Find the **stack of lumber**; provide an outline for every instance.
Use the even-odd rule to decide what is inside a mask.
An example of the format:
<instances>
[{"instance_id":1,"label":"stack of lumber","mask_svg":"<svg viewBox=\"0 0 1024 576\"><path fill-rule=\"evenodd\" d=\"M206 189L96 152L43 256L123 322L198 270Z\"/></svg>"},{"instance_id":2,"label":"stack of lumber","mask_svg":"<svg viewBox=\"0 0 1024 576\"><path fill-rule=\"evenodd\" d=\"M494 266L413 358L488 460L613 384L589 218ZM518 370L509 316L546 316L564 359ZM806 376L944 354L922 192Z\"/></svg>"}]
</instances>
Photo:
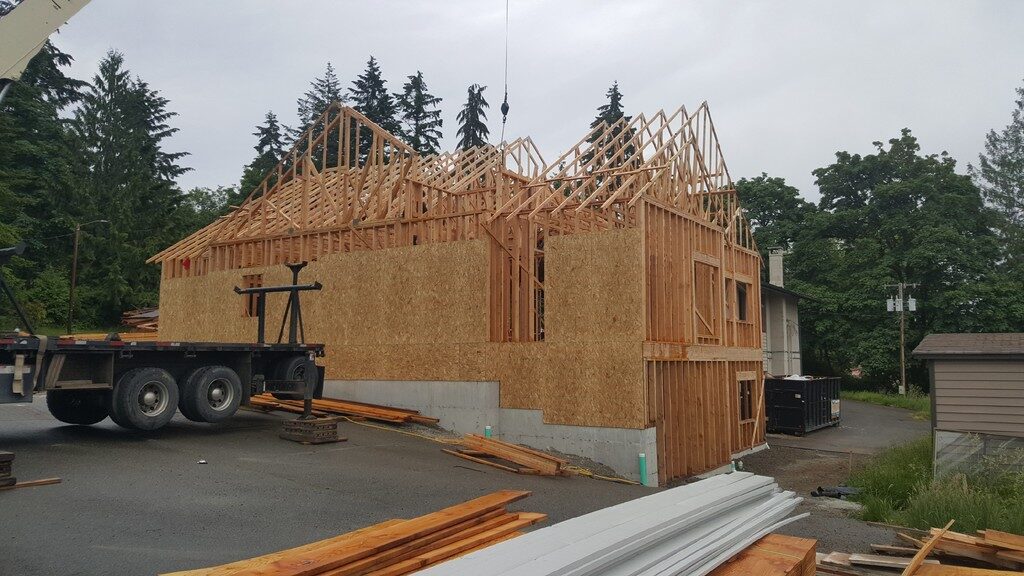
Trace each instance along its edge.
<instances>
[{"instance_id":1,"label":"stack of lumber","mask_svg":"<svg viewBox=\"0 0 1024 576\"><path fill-rule=\"evenodd\" d=\"M448 576L463 575L486 576L504 575L541 576L549 575L572 576L598 575L619 576L675 575L704 576L778 527L803 516L788 517L801 500L791 492L782 492L772 478L737 472L711 478L627 502L568 520L423 571L424 576Z\"/></svg>"},{"instance_id":2,"label":"stack of lumber","mask_svg":"<svg viewBox=\"0 0 1024 576\"><path fill-rule=\"evenodd\" d=\"M514 491L500 491L410 520L391 520L353 532L287 550L213 567L171 573L163 576L227 576L231 575L264 576L357 575L398 576L415 572L424 568L519 536L522 529L544 520L545 514L508 512L506 506L527 496L530 492Z\"/></svg>"},{"instance_id":3,"label":"stack of lumber","mask_svg":"<svg viewBox=\"0 0 1024 576\"><path fill-rule=\"evenodd\" d=\"M332 398L313 399L313 412L316 416L339 415L398 424L411 422L430 425L438 423L438 419L422 415L417 411ZM303 400L278 399L269 394L263 394L250 398L251 406L267 410L275 410L302 414Z\"/></svg>"},{"instance_id":4,"label":"stack of lumber","mask_svg":"<svg viewBox=\"0 0 1024 576\"><path fill-rule=\"evenodd\" d=\"M710 573L711 576L814 576L816 571L816 540L800 538L778 534L768 534Z\"/></svg>"},{"instance_id":5,"label":"stack of lumber","mask_svg":"<svg viewBox=\"0 0 1024 576\"><path fill-rule=\"evenodd\" d=\"M143 341L155 341L159 339L158 332L116 332L117 338L124 342ZM98 340L102 341L107 339L110 333L79 333L62 336L62 338L71 338L77 340Z\"/></svg>"},{"instance_id":6,"label":"stack of lumber","mask_svg":"<svg viewBox=\"0 0 1024 576\"><path fill-rule=\"evenodd\" d=\"M822 573L844 576L864 576L891 573L883 570L900 570L904 574L924 575L975 576L1018 574L1024 572L1024 536L993 530L983 530L974 535L950 531L948 524L946 528L932 528L929 532L897 527L897 536L909 546L872 545L873 550L882 554L846 554L836 552L818 555L818 570ZM987 565L993 568L970 568L959 564ZM925 559L932 555L939 559Z\"/></svg>"},{"instance_id":7,"label":"stack of lumber","mask_svg":"<svg viewBox=\"0 0 1024 576\"><path fill-rule=\"evenodd\" d=\"M567 461L539 451L494 439L468 433L462 440L462 448L455 450L444 449L445 452L464 459L517 473L550 476L570 474ZM508 464L498 462L494 460L504 461Z\"/></svg>"},{"instance_id":8,"label":"stack of lumber","mask_svg":"<svg viewBox=\"0 0 1024 576\"><path fill-rule=\"evenodd\" d=\"M154 307L127 311L122 314L121 324L132 329L135 332L157 332L159 320L159 309Z\"/></svg>"}]
</instances>

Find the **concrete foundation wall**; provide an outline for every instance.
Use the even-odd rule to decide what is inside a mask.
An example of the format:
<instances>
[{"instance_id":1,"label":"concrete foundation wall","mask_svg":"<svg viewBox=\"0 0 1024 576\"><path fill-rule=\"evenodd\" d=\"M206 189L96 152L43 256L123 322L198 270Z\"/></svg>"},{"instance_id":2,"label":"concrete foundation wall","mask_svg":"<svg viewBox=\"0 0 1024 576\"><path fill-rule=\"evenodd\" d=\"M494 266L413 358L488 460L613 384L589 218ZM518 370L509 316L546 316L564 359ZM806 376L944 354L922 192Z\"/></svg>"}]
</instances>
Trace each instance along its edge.
<instances>
[{"instance_id":1,"label":"concrete foundation wall","mask_svg":"<svg viewBox=\"0 0 1024 576\"><path fill-rule=\"evenodd\" d=\"M495 436L505 441L525 445L542 450L550 450L582 456L609 467L625 478L640 480L638 453L645 452L647 463L647 485L658 485L657 449L655 428L637 429L546 424L541 410L499 408L500 402L499 384L494 382L330 380L324 384L324 396L418 410L423 414L438 418L441 427L460 433L483 434L486 426L490 425Z\"/></svg>"}]
</instances>

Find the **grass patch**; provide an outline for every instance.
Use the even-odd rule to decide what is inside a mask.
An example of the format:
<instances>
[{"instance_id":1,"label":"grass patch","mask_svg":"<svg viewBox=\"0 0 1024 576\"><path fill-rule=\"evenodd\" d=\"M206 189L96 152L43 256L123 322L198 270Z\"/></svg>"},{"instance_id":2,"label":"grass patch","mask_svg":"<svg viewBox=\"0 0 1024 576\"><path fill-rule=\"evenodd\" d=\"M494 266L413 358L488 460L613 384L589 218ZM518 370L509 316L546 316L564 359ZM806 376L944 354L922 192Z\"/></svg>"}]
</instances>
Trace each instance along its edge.
<instances>
[{"instance_id":1,"label":"grass patch","mask_svg":"<svg viewBox=\"0 0 1024 576\"><path fill-rule=\"evenodd\" d=\"M1008 465L1008 459L986 458L973 468L935 478L932 474L932 445L930 437L921 440L891 448L881 453L852 475L848 484L860 488L861 492L856 498L864 507L861 513L861 519L925 529L943 525L951 519L956 519L955 530L966 533L988 528L1024 534L1024 473Z\"/></svg>"},{"instance_id":2,"label":"grass patch","mask_svg":"<svg viewBox=\"0 0 1024 576\"><path fill-rule=\"evenodd\" d=\"M916 419L931 419L931 403L930 396L912 389L906 395L865 391L841 391L841 398L845 400L852 400L905 409L913 411Z\"/></svg>"}]
</instances>

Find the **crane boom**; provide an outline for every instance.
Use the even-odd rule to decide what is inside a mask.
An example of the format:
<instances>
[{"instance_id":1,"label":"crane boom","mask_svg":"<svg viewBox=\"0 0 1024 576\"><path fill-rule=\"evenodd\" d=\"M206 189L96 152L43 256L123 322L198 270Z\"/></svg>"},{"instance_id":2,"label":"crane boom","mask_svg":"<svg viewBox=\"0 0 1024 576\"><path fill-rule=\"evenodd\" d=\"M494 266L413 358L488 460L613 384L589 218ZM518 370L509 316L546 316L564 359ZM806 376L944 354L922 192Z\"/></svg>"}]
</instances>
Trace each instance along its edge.
<instances>
[{"instance_id":1,"label":"crane boom","mask_svg":"<svg viewBox=\"0 0 1024 576\"><path fill-rule=\"evenodd\" d=\"M42 48L49 36L91 0L24 0L0 19L0 101L12 81L18 80L29 62Z\"/></svg>"}]
</instances>

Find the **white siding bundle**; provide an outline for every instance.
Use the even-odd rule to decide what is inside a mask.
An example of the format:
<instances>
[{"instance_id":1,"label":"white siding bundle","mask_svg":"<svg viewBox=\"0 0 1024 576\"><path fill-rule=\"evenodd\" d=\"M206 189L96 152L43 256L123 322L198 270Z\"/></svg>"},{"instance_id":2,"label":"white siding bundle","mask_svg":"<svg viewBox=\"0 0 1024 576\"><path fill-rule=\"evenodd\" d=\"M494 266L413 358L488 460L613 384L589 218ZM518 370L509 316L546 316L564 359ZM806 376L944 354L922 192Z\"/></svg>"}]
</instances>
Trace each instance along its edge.
<instances>
[{"instance_id":1,"label":"white siding bundle","mask_svg":"<svg viewBox=\"0 0 1024 576\"><path fill-rule=\"evenodd\" d=\"M763 536L807 514L788 517L802 500L789 491L781 491L772 478L739 472L718 476L603 509L538 530L420 572L424 576L472 575L477 576L580 576L592 575L633 576L705 575Z\"/></svg>"}]
</instances>

